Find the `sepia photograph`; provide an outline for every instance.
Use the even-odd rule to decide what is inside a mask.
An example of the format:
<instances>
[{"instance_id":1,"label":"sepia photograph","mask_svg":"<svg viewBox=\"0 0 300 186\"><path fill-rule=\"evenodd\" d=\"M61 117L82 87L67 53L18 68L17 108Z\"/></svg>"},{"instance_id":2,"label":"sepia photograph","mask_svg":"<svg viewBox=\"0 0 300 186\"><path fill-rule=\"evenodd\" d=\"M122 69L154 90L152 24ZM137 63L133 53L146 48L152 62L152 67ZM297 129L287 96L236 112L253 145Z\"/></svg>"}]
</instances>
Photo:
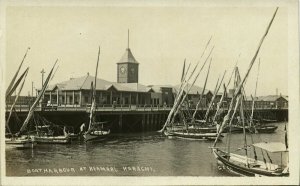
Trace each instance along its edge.
<instances>
[{"instance_id":1,"label":"sepia photograph","mask_svg":"<svg viewBox=\"0 0 300 186\"><path fill-rule=\"evenodd\" d=\"M25 1L1 1L1 25L0 29L1 52L0 62L1 99L1 147L1 185L231 185L299 185L299 141L299 33L298 0L242 1L237 0L227 1L165 1L161 0L149 1L34 1Z\"/></svg>"}]
</instances>

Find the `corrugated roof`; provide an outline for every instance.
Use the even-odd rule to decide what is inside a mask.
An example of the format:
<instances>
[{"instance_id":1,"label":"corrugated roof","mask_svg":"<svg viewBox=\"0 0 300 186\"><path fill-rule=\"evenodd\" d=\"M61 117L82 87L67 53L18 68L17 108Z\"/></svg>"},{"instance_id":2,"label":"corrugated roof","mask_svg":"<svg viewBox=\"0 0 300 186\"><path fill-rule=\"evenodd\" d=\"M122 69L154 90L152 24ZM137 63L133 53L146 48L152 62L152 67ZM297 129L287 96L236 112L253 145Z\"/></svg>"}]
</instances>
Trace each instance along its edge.
<instances>
[{"instance_id":1,"label":"corrugated roof","mask_svg":"<svg viewBox=\"0 0 300 186\"><path fill-rule=\"evenodd\" d=\"M287 99L285 97L276 95L270 95L266 96L259 96L258 99L260 101L277 101L277 99L279 99L281 97L285 99Z\"/></svg>"},{"instance_id":2,"label":"corrugated roof","mask_svg":"<svg viewBox=\"0 0 300 186\"><path fill-rule=\"evenodd\" d=\"M125 88L129 89L133 91L140 92L149 92L151 89L152 88L138 83L122 83L122 85L121 83L122 87L127 87Z\"/></svg>"},{"instance_id":3,"label":"corrugated roof","mask_svg":"<svg viewBox=\"0 0 300 186\"><path fill-rule=\"evenodd\" d=\"M97 82L96 89L99 90L107 90L111 88L112 86L119 91L138 92L148 92L152 89L151 88L144 85L137 83L122 83L110 82L103 79L97 78ZM79 90L81 89L86 90L90 90L91 86L91 82L93 82L95 77L88 75L85 76L77 78L73 78L67 81L62 82L54 85L49 85L48 90L52 90L56 87L57 87L61 90Z\"/></svg>"},{"instance_id":4,"label":"corrugated roof","mask_svg":"<svg viewBox=\"0 0 300 186\"><path fill-rule=\"evenodd\" d=\"M173 86L171 85L151 85L147 86L137 83L123 83L111 82L103 79L97 78L97 82L96 89L99 90L107 90L113 87L118 91L135 92L148 92L152 90L153 91L157 93L161 93L161 88L165 87L169 88L173 88L172 89L173 92L179 89L180 85ZM71 80L61 82L53 85L49 85L47 89L48 90L53 90L57 87L60 90L79 90L81 89L86 90L90 90L91 86L91 82L93 82L95 77L88 75L76 78L69 79ZM203 89L201 87L194 85L191 89L189 94L201 94ZM204 94L206 94L211 91L205 90ZM189 84L186 88L186 89L191 86L191 84Z\"/></svg>"},{"instance_id":5,"label":"corrugated roof","mask_svg":"<svg viewBox=\"0 0 300 186\"><path fill-rule=\"evenodd\" d=\"M139 64L138 63L134 57L130 49L131 48L127 48L124 54L121 59L120 59L118 63L128 63L126 62L131 63L135 63Z\"/></svg>"},{"instance_id":6,"label":"corrugated roof","mask_svg":"<svg viewBox=\"0 0 300 186\"><path fill-rule=\"evenodd\" d=\"M91 82L93 82L95 77L94 76L90 76L88 74L83 82L82 82L80 77L78 80L79 85L75 86L73 86L74 88L79 87L79 89L83 89L87 90L91 89ZM107 86L109 88L112 84L112 83L103 79L101 79L97 78L96 85L96 89L99 90L107 90ZM72 87L71 84L67 90L72 90ZM74 83L76 82L74 81L73 81ZM72 83L71 81L70 83Z\"/></svg>"}]
</instances>

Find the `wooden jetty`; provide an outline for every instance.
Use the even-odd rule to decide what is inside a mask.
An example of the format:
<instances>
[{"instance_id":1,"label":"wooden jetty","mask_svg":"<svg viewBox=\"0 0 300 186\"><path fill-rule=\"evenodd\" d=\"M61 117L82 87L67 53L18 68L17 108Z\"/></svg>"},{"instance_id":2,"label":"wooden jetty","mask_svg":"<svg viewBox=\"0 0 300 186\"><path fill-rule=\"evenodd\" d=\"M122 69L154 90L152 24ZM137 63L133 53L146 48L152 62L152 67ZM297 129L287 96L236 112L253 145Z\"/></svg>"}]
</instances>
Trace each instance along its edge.
<instances>
[{"instance_id":1,"label":"wooden jetty","mask_svg":"<svg viewBox=\"0 0 300 186\"><path fill-rule=\"evenodd\" d=\"M161 129L171 109L171 106L160 106L138 105L103 105L96 108L96 116L98 120L110 122L112 133L125 132L140 132L155 131ZM66 125L74 128L74 132L78 132L81 124L88 122L89 106L83 107L69 107L65 106L53 107L50 106L46 108L37 107L36 113L59 125ZM288 108L257 108L254 113L254 118L259 115L265 119L276 120L279 122L288 120ZM12 130L18 130L19 127L16 121L20 121L24 120L28 112L28 106L16 106L17 118L16 115L12 115L12 118L9 124ZM200 115L205 115L207 107L196 112ZM6 115L8 115L9 106L7 109ZM190 109L190 113L195 110ZM214 113L213 109L212 113Z\"/></svg>"}]
</instances>

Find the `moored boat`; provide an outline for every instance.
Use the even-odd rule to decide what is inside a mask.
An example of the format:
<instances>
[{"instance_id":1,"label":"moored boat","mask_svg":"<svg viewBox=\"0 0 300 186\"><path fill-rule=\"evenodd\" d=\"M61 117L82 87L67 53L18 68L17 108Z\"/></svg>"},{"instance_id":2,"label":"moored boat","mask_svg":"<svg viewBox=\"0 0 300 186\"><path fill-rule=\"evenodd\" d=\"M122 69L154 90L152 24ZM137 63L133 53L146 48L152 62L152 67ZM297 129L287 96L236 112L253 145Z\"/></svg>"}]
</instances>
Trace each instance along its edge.
<instances>
[{"instance_id":1,"label":"moored boat","mask_svg":"<svg viewBox=\"0 0 300 186\"><path fill-rule=\"evenodd\" d=\"M217 136L217 133L204 133L194 132L194 133L189 131L189 130L183 130L179 131L166 131L165 134L166 136L170 136L174 137L187 139L200 140L215 140ZM220 140L225 136L221 135L218 140Z\"/></svg>"},{"instance_id":2,"label":"moored boat","mask_svg":"<svg viewBox=\"0 0 300 186\"><path fill-rule=\"evenodd\" d=\"M271 125L267 125L265 126L256 126L254 127L257 132L260 133L273 133L277 130L278 126Z\"/></svg>"},{"instance_id":3,"label":"moored boat","mask_svg":"<svg viewBox=\"0 0 300 186\"><path fill-rule=\"evenodd\" d=\"M22 149L34 148L34 147L36 144L35 137L29 136L21 136L19 137L5 138L5 143L7 148L11 148Z\"/></svg>"},{"instance_id":4,"label":"moored boat","mask_svg":"<svg viewBox=\"0 0 300 186\"><path fill-rule=\"evenodd\" d=\"M38 143L54 144L63 144L70 143L70 138L67 136L35 136L35 141Z\"/></svg>"},{"instance_id":5,"label":"moored boat","mask_svg":"<svg viewBox=\"0 0 300 186\"><path fill-rule=\"evenodd\" d=\"M216 130L217 130L216 126L210 125L209 127L207 124L207 119L203 120L195 120L195 116L200 104L202 95L204 94L205 87L209 73L210 65L209 66L208 71L205 82L204 88L201 95L198 103L194 112L193 117L188 117L187 120L184 113L181 108L183 107L183 103L186 101L186 97L193 86L199 75L202 69L206 63L211 53L213 48L212 48L209 54L201 68L199 72L194 79L193 83L190 85L187 84L196 69L198 64L197 64L189 77L190 78L186 78L188 71L189 70L185 71L185 61L184 63L182 75L181 79L181 83L178 94L176 95L175 100L173 107L169 113L167 120L164 126L160 132L164 132L165 136L196 140L215 140L217 136ZM180 117L180 122L175 122L178 113ZM219 85L217 82L216 89L221 86L221 82ZM206 46L210 43L208 42ZM223 76L224 79L225 72ZM218 139L221 140L221 137ZM210 63L211 65L211 60Z\"/></svg>"},{"instance_id":6,"label":"moored boat","mask_svg":"<svg viewBox=\"0 0 300 186\"><path fill-rule=\"evenodd\" d=\"M14 83L14 79L15 79L20 68L20 66L8 89L7 90L7 97L14 91L20 82L23 77L24 77L23 82L21 86L14 102L11 108L6 124L7 129L8 129L10 138L5 138L5 143L7 147L18 148L33 148L36 143L35 138L35 136L30 136L29 128L30 122L34 113L36 107L43 96L50 80L53 70L57 61L56 61L47 77L45 82L43 85L41 90L37 96L34 102L31 106L28 112L27 116L20 129L16 134L13 134L10 129L8 123L15 104L22 89L25 81L26 75L27 77L28 67L27 69L15 84ZM23 61L25 57L27 53L27 51L23 59ZM24 62L22 61L21 65Z\"/></svg>"},{"instance_id":7,"label":"moored boat","mask_svg":"<svg viewBox=\"0 0 300 186\"><path fill-rule=\"evenodd\" d=\"M282 161L282 154L288 152L287 133L285 126L285 144L278 142L266 142L254 143L254 141L251 132L250 135L251 142L247 141L247 138L245 124L245 118L243 112L243 100L244 96L242 92L244 83L255 61L257 55L265 37L269 30L272 23L277 12L278 8L277 7L264 35L256 52L256 54L252 60L246 74L243 79L238 80L238 85L235 90L227 113L224 119L220 128L219 134L213 145L212 150L215 157L219 165L218 168L227 170L243 176L289 176L289 169L288 164L284 165ZM231 147L230 138L231 133L228 133L228 139L225 147L217 147L217 140L223 129L227 124L230 132L232 120L235 116L236 112L239 107L243 130L243 136L241 140L243 142L243 146L235 151L232 151ZM280 164L275 162L271 159L271 155L268 153L280 153L281 160ZM263 161L258 159L259 148L260 150ZM239 150L244 150L244 155L241 155L236 152ZM253 154L253 158L250 157L251 153ZM233 108L234 103L235 104L234 111ZM254 118L252 114L251 119Z\"/></svg>"},{"instance_id":8,"label":"moored boat","mask_svg":"<svg viewBox=\"0 0 300 186\"><path fill-rule=\"evenodd\" d=\"M260 119L259 121L262 123L275 123L279 121L272 119L271 119Z\"/></svg>"},{"instance_id":9,"label":"moored boat","mask_svg":"<svg viewBox=\"0 0 300 186\"><path fill-rule=\"evenodd\" d=\"M100 48L99 46L98 55L96 69L95 78L94 83L93 81L91 85L92 95L92 102L90 110L89 122L88 129L87 131L83 133L84 140L85 142L92 141L101 141L107 139L108 135L110 134L110 130L109 128L105 128L104 125L104 124L108 122L96 122L96 112L95 114L96 106L96 88L97 82L96 84L98 68L100 52Z\"/></svg>"},{"instance_id":10,"label":"moored boat","mask_svg":"<svg viewBox=\"0 0 300 186\"><path fill-rule=\"evenodd\" d=\"M110 134L110 130L106 131L94 131L84 134L85 141L99 141L106 140L109 134Z\"/></svg>"},{"instance_id":11,"label":"moored boat","mask_svg":"<svg viewBox=\"0 0 300 186\"><path fill-rule=\"evenodd\" d=\"M36 124L36 134L34 134L35 138L35 141L40 144L66 144L71 142L70 134L66 131L66 127L63 128L63 131L62 128L61 127L47 120L43 117L38 115L36 115L34 120ZM62 132L61 131L62 129L63 133L63 135L61 134Z\"/></svg>"},{"instance_id":12,"label":"moored boat","mask_svg":"<svg viewBox=\"0 0 300 186\"><path fill-rule=\"evenodd\" d=\"M219 165L218 168L221 169L225 169L242 176L253 176L251 177L258 176L289 176L289 168L282 165L278 165L270 162L266 162L250 158L246 158L245 156L240 155L226 152L218 148L214 148L213 153ZM285 148L284 144L280 143L258 143L252 145L258 148L261 148L270 152L280 153L287 152L286 148Z\"/></svg>"},{"instance_id":13,"label":"moored boat","mask_svg":"<svg viewBox=\"0 0 300 186\"><path fill-rule=\"evenodd\" d=\"M110 129L104 129L104 124L108 123L106 122L94 122L93 124L93 128L89 130L90 131L84 133L83 136L86 142L87 141L101 141L107 139L107 138L110 133Z\"/></svg>"}]
</instances>

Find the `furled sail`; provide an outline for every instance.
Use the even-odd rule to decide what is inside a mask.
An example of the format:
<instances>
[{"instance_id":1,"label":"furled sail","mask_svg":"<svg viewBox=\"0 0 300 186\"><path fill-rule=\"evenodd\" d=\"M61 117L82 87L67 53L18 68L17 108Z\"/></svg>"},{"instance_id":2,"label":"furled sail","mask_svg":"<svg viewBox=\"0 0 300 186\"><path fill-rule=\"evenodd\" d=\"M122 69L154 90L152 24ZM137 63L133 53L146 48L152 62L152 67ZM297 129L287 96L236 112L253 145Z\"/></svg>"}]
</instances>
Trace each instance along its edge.
<instances>
[{"instance_id":1,"label":"furled sail","mask_svg":"<svg viewBox=\"0 0 300 186\"><path fill-rule=\"evenodd\" d=\"M6 100L8 100L8 99L13 93L16 89L24 77L26 73L27 76L27 71L26 69L23 73L14 84L8 92L7 90L6 96Z\"/></svg>"},{"instance_id":2,"label":"furled sail","mask_svg":"<svg viewBox=\"0 0 300 186\"><path fill-rule=\"evenodd\" d=\"M219 79L218 79L215 89L214 94L210 102L209 106L205 115L205 121L207 122L209 112L212 106L218 92L223 81L224 77L226 73L226 71L225 71L221 80L220 84L218 84Z\"/></svg>"},{"instance_id":3,"label":"furled sail","mask_svg":"<svg viewBox=\"0 0 300 186\"><path fill-rule=\"evenodd\" d=\"M223 125L226 123L230 116L229 116L232 110L232 106L233 102L237 97L240 93L242 89L243 85L249 74L255 61L258 54L265 38L267 35L275 17L278 10L278 7L277 7L273 15L271 20L270 21L268 26L267 27L265 32L260 41L257 49L250 63L246 73L243 79L239 84L239 85L235 90L234 94L231 101L230 107L229 107L227 115L224 118L222 125ZM213 145L215 147L217 141L220 135L220 134L224 131L220 130L218 135ZM222 129L222 127L221 125L221 129Z\"/></svg>"},{"instance_id":4,"label":"furled sail","mask_svg":"<svg viewBox=\"0 0 300 186\"><path fill-rule=\"evenodd\" d=\"M45 92L46 88L47 87L51 76L54 68L57 61L57 59L49 74L44 84L35 101L32 105L29 110L29 112L19 132L17 135L22 133L24 131L28 124L34 112L34 111L40 100L43 96Z\"/></svg>"},{"instance_id":5,"label":"furled sail","mask_svg":"<svg viewBox=\"0 0 300 186\"><path fill-rule=\"evenodd\" d=\"M97 79L98 67L99 62L100 50L100 45L99 47L97 60L96 71L95 73L94 86L92 82L92 104L90 110L90 118L88 130L87 132L89 132L91 129L94 122L95 116L94 114L96 106L96 98L95 100L96 94L96 83Z\"/></svg>"},{"instance_id":6,"label":"furled sail","mask_svg":"<svg viewBox=\"0 0 300 186\"><path fill-rule=\"evenodd\" d=\"M198 110L201 102L202 100L203 94L204 94L207 82L209 73L210 72L210 68L212 59L211 57L210 62L207 73L203 89L198 102L196 106L196 108L192 116L192 123L196 122L195 121L195 117Z\"/></svg>"},{"instance_id":7,"label":"furled sail","mask_svg":"<svg viewBox=\"0 0 300 186\"><path fill-rule=\"evenodd\" d=\"M13 94L11 93L15 91L11 91L12 88L14 84L18 74L25 59L30 48L31 47L28 47L24 56L18 68L18 69L10 83L6 91L6 98L10 96L9 94Z\"/></svg>"},{"instance_id":8,"label":"furled sail","mask_svg":"<svg viewBox=\"0 0 300 186\"><path fill-rule=\"evenodd\" d=\"M15 98L15 99L12 105L11 106L10 110L9 115L6 121L6 127L8 128L10 135L11 133L11 131L8 124L9 124L10 118L13 111L14 107L16 103L23 88L28 72L29 68L27 68L24 73L25 74L23 80L23 81L20 87L16 97Z\"/></svg>"},{"instance_id":9,"label":"furled sail","mask_svg":"<svg viewBox=\"0 0 300 186\"><path fill-rule=\"evenodd\" d=\"M225 84L223 84L223 86L224 90L220 100L217 104L217 107L216 112L213 119L213 124L216 119L221 113L221 109L223 101L226 96L227 93Z\"/></svg>"}]
</instances>

